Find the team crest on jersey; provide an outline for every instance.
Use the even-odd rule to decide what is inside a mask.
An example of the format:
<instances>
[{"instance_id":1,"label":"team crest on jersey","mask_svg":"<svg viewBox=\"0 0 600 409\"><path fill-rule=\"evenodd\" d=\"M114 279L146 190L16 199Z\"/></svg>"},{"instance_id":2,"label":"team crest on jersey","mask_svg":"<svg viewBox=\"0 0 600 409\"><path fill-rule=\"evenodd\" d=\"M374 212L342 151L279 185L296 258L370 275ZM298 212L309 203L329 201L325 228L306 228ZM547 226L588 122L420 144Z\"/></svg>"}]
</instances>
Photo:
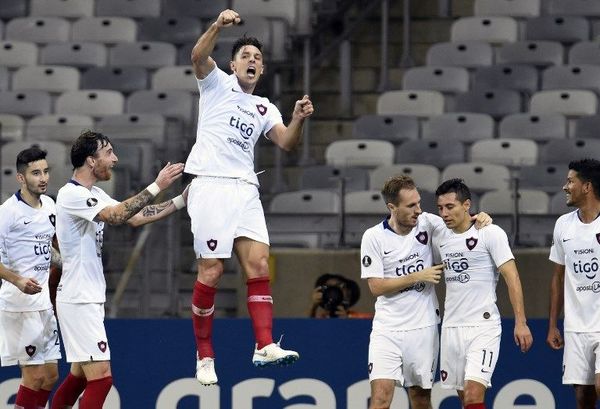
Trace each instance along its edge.
<instances>
[{"instance_id":1,"label":"team crest on jersey","mask_svg":"<svg viewBox=\"0 0 600 409\"><path fill-rule=\"evenodd\" d=\"M596 235L596 239L599 244L600 244L600 233L597 233Z\"/></svg>"},{"instance_id":2,"label":"team crest on jersey","mask_svg":"<svg viewBox=\"0 0 600 409\"><path fill-rule=\"evenodd\" d=\"M88 207L94 207L98 202L99 201L95 198L91 198L87 199L86 203Z\"/></svg>"},{"instance_id":3,"label":"team crest on jersey","mask_svg":"<svg viewBox=\"0 0 600 409\"><path fill-rule=\"evenodd\" d=\"M267 111L267 107L261 104L257 104L256 106L259 113L263 116L265 115Z\"/></svg>"},{"instance_id":4,"label":"team crest on jersey","mask_svg":"<svg viewBox=\"0 0 600 409\"><path fill-rule=\"evenodd\" d=\"M445 381L447 378L448 374L445 370L441 370L441 373L440 371L442 381Z\"/></svg>"},{"instance_id":5,"label":"team crest on jersey","mask_svg":"<svg viewBox=\"0 0 600 409\"><path fill-rule=\"evenodd\" d=\"M54 214L50 214L49 216L49 220L54 227L55 227L55 220L56 216Z\"/></svg>"},{"instance_id":6,"label":"team crest on jersey","mask_svg":"<svg viewBox=\"0 0 600 409\"><path fill-rule=\"evenodd\" d=\"M472 237L467 239L466 240L466 245L469 250L473 250L476 247L478 240L477 238Z\"/></svg>"},{"instance_id":7,"label":"team crest on jersey","mask_svg":"<svg viewBox=\"0 0 600 409\"><path fill-rule=\"evenodd\" d=\"M206 242L208 247L211 251L214 251L216 249L218 242L217 240L211 239Z\"/></svg>"},{"instance_id":8,"label":"team crest on jersey","mask_svg":"<svg viewBox=\"0 0 600 409\"><path fill-rule=\"evenodd\" d=\"M25 351L28 355L28 356L32 357L35 353L36 351L36 347L32 345L29 345L25 347Z\"/></svg>"},{"instance_id":9,"label":"team crest on jersey","mask_svg":"<svg viewBox=\"0 0 600 409\"><path fill-rule=\"evenodd\" d=\"M107 347L107 343L104 341L99 341L97 344L99 349L103 354L106 351Z\"/></svg>"},{"instance_id":10,"label":"team crest on jersey","mask_svg":"<svg viewBox=\"0 0 600 409\"><path fill-rule=\"evenodd\" d=\"M424 232L420 232L415 236L416 238L421 244L426 245L428 241L428 236L427 232L423 231Z\"/></svg>"}]
</instances>

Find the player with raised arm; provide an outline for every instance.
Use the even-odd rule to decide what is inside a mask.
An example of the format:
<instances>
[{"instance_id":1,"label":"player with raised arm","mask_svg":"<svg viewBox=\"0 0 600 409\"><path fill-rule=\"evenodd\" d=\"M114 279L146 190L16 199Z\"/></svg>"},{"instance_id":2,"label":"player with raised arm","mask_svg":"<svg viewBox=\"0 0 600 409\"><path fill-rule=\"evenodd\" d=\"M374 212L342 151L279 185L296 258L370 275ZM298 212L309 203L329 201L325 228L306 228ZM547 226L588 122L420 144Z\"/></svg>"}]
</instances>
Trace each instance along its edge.
<instances>
[{"instance_id":1,"label":"player with raised arm","mask_svg":"<svg viewBox=\"0 0 600 409\"><path fill-rule=\"evenodd\" d=\"M50 300L48 284L50 265L60 265L60 256L52 246L55 229L56 210L54 201L46 194L49 178L49 168L46 158L46 152L37 147L31 147L20 152L16 159L17 179L21 188L0 206L0 278L3 282L0 288L0 361L3 366L20 365L22 375L21 382L15 401L15 409L32 409L45 408L51 391L58 377L57 360L61 358L58 328Z\"/></svg>"},{"instance_id":2,"label":"player with raised arm","mask_svg":"<svg viewBox=\"0 0 600 409\"><path fill-rule=\"evenodd\" d=\"M57 291L56 304L60 327L68 362L72 362L70 373L58 389L52 401L52 409L65 409L73 407L80 393L85 391L79 405L79 409L101 409L112 384L110 349L104 325L104 309L106 286L102 262L103 229L105 223L112 225L128 224L135 227L159 220L185 206L187 192L160 204L149 204L158 193L167 188L182 175L183 164L167 164L159 173L154 183L136 195L122 202L115 201L94 183L111 179L112 169L118 160L108 137L100 133L87 131L80 135L71 148L71 161L74 168L72 179L59 190L56 203L57 211L56 231L63 261L63 271Z\"/></svg>"},{"instance_id":3,"label":"player with raised arm","mask_svg":"<svg viewBox=\"0 0 600 409\"><path fill-rule=\"evenodd\" d=\"M547 343L553 349L558 350L564 346L562 383L573 385L578 409L589 409L596 408L596 403L600 394L600 352L598 348L600 341L600 300L597 293L600 288L600 264L598 260L600 251L600 161L593 159L585 159L571 162L568 167L567 181L563 188L566 194L567 205L576 209L558 218L555 225L552 245L549 258L554 264L554 273L552 278ZM558 318L564 306L564 342L558 327Z\"/></svg>"},{"instance_id":4,"label":"player with raised arm","mask_svg":"<svg viewBox=\"0 0 600 409\"><path fill-rule=\"evenodd\" d=\"M190 187L188 212L190 216L198 271L192 299L192 318L197 350L196 378L201 384L208 385L218 383L214 363L215 356L211 339L216 288L223 273L224 261L234 251L247 278L247 304L256 340L252 361L256 366L273 365L287 365L300 358L297 352L282 349L272 338L272 301L268 270L269 242L264 214L258 191L258 180L254 171L254 146L262 134L286 151L296 147L300 141L304 122L313 112L312 104L307 95L296 101L288 127L284 125L279 110L266 98L252 95L265 67L261 43L254 37L242 37L232 46L231 76L218 68L210 56L214 48L220 31L241 22L239 14L232 10L224 10L198 40L192 51L191 58L200 93L197 137L186 163L185 172L196 176Z\"/></svg>"},{"instance_id":5,"label":"player with raised arm","mask_svg":"<svg viewBox=\"0 0 600 409\"><path fill-rule=\"evenodd\" d=\"M459 179L451 179L441 184L436 191L438 210L447 228L436 231L433 241L443 262L446 287L445 309L442 325L440 370L443 389L456 389L465 409L484 409L485 390L491 386L491 380L498 357L501 334L501 319L496 303L496 286L500 273L506 282L515 319L514 338L516 344L523 353L530 349L533 339L526 322L522 289L516 264L505 232L495 224L480 230L475 229L470 219L471 194L469 188Z\"/></svg>"}]
</instances>

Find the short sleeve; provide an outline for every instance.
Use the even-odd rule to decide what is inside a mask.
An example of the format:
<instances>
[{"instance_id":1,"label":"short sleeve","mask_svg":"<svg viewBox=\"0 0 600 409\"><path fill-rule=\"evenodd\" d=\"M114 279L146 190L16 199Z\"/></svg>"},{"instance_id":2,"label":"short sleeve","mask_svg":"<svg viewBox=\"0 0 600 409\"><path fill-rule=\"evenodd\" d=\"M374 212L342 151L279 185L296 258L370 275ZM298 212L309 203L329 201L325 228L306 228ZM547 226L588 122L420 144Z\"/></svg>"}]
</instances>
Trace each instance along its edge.
<instances>
[{"instance_id":1,"label":"short sleeve","mask_svg":"<svg viewBox=\"0 0 600 409\"><path fill-rule=\"evenodd\" d=\"M214 69L203 79L196 79L199 92L201 93L205 91L219 87L219 85L224 83L229 77L226 73L219 68L215 65Z\"/></svg>"},{"instance_id":2,"label":"short sleeve","mask_svg":"<svg viewBox=\"0 0 600 409\"><path fill-rule=\"evenodd\" d=\"M109 206L120 203L106 195L101 189L97 189L104 194L97 195L83 187L79 186L75 188L70 189L68 193L61 197L61 206L67 213L84 219L88 221L93 221L99 212L103 209Z\"/></svg>"},{"instance_id":3,"label":"short sleeve","mask_svg":"<svg viewBox=\"0 0 600 409\"><path fill-rule=\"evenodd\" d=\"M496 267L498 267L510 260L514 258L508 239L506 232L496 225L491 225L482 229L481 232L485 234L487 247Z\"/></svg>"},{"instance_id":4,"label":"short sleeve","mask_svg":"<svg viewBox=\"0 0 600 409\"><path fill-rule=\"evenodd\" d=\"M550 251L549 260L557 264L565 266L565 257L564 250L561 238L562 234L562 230L560 227L560 217L555 224L552 243Z\"/></svg>"},{"instance_id":5,"label":"short sleeve","mask_svg":"<svg viewBox=\"0 0 600 409\"><path fill-rule=\"evenodd\" d=\"M282 115L277 107L273 104L269 102L266 114L266 120L265 125L263 130L265 137L270 130L278 123L283 123Z\"/></svg>"},{"instance_id":6,"label":"short sleeve","mask_svg":"<svg viewBox=\"0 0 600 409\"><path fill-rule=\"evenodd\" d=\"M371 230L367 230L363 235L361 242L361 278L365 279L368 278L384 278L384 273L381 246L374 236Z\"/></svg>"},{"instance_id":7,"label":"short sleeve","mask_svg":"<svg viewBox=\"0 0 600 409\"><path fill-rule=\"evenodd\" d=\"M9 231L11 226L13 222L13 217L7 206L3 205L4 206L0 206L0 260L6 256L6 242Z\"/></svg>"}]
</instances>

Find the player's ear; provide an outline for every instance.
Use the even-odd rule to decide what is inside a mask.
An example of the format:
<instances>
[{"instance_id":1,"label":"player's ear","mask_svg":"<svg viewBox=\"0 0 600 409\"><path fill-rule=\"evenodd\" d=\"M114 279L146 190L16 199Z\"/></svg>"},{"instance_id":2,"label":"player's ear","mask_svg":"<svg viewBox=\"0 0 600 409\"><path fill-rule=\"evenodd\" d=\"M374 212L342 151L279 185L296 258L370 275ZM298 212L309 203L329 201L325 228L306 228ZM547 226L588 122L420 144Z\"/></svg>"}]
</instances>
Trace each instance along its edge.
<instances>
[{"instance_id":1,"label":"player's ear","mask_svg":"<svg viewBox=\"0 0 600 409\"><path fill-rule=\"evenodd\" d=\"M235 72L235 65L234 61L230 61L230 69L232 73Z\"/></svg>"},{"instance_id":2,"label":"player's ear","mask_svg":"<svg viewBox=\"0 0 600 409\"><path fill-rule=\"evenodd\" d=\"M16 179L19 184L25 184L25 178L23 174L19 172L17 172L16 175Z\"/></svg>"}]
</instances>

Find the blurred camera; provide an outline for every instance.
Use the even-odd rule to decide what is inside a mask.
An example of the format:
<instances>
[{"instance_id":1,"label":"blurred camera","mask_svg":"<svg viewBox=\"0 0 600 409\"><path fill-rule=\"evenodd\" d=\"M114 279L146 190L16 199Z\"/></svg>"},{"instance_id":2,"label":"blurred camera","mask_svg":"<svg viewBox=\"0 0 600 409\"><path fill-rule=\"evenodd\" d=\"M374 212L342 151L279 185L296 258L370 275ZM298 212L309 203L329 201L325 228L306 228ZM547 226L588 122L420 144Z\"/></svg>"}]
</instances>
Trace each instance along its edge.
<instances>
[{"instance_id":1,"label":"blurred camera","mask_svg":"<svg viewBox=\"0 0 600 409\"><path fill-rule=\"evenodd\" d=\"M344 304L344 296L343 291L341 287L336 285L332 286L323 285L319 288L321 288L322 296L322 300L320 306L329 312L331 317L335 317L338 306Z\"/></svg>"}]
</instances>

